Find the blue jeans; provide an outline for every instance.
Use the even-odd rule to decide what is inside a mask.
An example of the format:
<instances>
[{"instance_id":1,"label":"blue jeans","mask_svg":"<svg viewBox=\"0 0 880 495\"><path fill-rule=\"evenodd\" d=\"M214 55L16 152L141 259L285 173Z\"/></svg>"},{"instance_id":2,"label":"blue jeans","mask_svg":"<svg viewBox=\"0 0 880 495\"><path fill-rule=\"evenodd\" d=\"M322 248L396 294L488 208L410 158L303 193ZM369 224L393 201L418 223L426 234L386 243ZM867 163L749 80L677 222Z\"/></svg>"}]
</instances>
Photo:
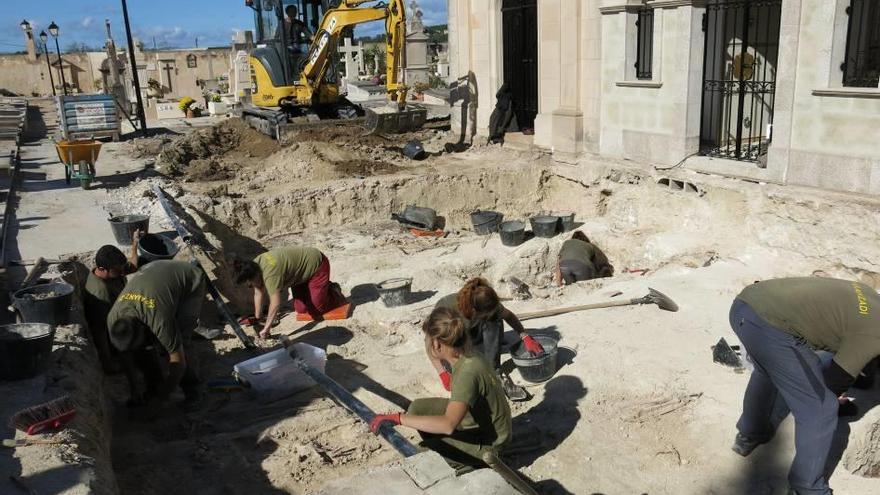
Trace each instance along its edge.
<instances>
[{"instance_id":1,"label":"blue jeans","mask_svg":"<svg viewBox=\"0 0 880 495\"><path fill-rule=\"evenodd\" d=\"M838 400L834 393L826 387L819 358L804 340L776 328L762 319L745 302L736 299L730 309L730 324L751 358L755 366L746 390L743 402L743 412L736 426L742 435L754 440L768 441L775 432L776 420L781 419L789 409L795 420L795 435L796 453L788 477L790 486L800 495L828 495L832 493L824 474L825 466L837 425Z\"/></svg>"}]
</instances>

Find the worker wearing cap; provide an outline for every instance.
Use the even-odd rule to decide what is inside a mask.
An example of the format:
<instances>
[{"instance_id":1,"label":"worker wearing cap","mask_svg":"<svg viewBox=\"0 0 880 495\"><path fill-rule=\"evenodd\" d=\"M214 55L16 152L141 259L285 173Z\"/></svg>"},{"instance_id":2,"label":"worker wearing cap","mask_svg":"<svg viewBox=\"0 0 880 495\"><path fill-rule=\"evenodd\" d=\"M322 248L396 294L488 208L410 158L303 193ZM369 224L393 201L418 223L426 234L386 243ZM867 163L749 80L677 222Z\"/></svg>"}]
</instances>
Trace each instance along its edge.
<instances>
[{"instance_id":1,"label":"worker wearing cap","mask_svg":"<svg viewBox=\"0 0 880 495\"><path fill-rule=\"evenodd\" d=\"M95 266L90 272L86 280L83 301L86 321L104 370L108 373L118 370L115 362L116 354L109 342L106 323L108 313L126 284L126 275L136 272L138 263L137 254L137 246L142 233L139 229L133 234L131 250L127 259L123 252L113 245L105 245L99 248L95 255Z\"/></svg>"},{"instance_id":2,"label":"worker wearing cap","mask_svg":"<svg viewBox=\"0 0 880 495\"><path fill-rule=\"evenodd\" d=\"M294 308L298 314L309 314L315 321L323 319L323 314L344 305L346 301L338 286L330 281L330 262L322 252L313 247L291 246L271 250L259 255L252 261L236 260L234 264L235 279L237 284L247 284L254 292L254 320L250 323L257 324L261 319L265 291L269 297L269 307L265 322L259 334L261 338L267 338L271 327L275 324L288 289L292 292Z\"/></svg>"},{"instance_id":3,"label":"worker wearing cap","mask_svg":"<svg viewBox=\"0 0 880 495\"><path fill-rule=\"evenodd\" d=\"M746 288L737 296L730 310L730 323L755 365L746 392L733 450L746 457L759 445L770 441L780 418L779 411L790 410L796 421L795 433L796 453L789 475L790 493L824 495L833 493L823 473L838 420L838 408L847 400L843 395L866 365L880 353L880 296L870 287L861 283L827 278L807 277L778 279L758 282ZM834 353L831 364L824 368L815 349Z\"/></svg>"},{"instance_id":4,"label":"worker wearing cap","mask_svg":"<svg viewBox=\"0 0 880 495\"><path fill-rule=\"evenodd\" d=\"M557 285L568 285L576 282L598 278L609 277L613 275L613 268L600 248L590 242L589 238L582 231L575 231L569 240L565 241L560 249L557 262L555 277Z\"/></svg>"},{"instance_id":5,"label":"worker wearing cap","mask_svg":"<svg viewBox=\"0 0 880 495\"><path fill-rule=\"evenodd\" d=\"M184 261L157 260L144 267L128 283L113 306L107 319L111 343L121 351L132 351L153 348L157 352L161 349L168 353L169 373L160 384L148 383L147 393L156 393L154 398L165 401L180 383L188 402L198 398L198 381L191 353L186 351L192 333L198 322L205 291L204 274L200 268Z\"/></svg>"}]
</instances>

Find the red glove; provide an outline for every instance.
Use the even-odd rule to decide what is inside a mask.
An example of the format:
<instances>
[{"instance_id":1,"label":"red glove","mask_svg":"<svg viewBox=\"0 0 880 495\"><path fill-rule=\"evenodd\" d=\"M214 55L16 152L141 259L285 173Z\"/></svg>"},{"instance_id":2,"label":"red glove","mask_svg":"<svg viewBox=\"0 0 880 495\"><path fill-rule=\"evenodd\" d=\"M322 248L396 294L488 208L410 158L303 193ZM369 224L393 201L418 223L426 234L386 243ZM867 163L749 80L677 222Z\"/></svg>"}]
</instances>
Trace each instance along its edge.
<instances>
[{"instance_id":1,"label":"red glove","mask_svg":"<svg viewBox=\"0 0 880 495\"><path fill-rule=\"evenodd\" d=\"M545 352L541 344L537 342L534 338L529 335L526 335L521 339L524 346L527 351L534 354L536 356L544 353Z\"/></svg>"},{"instance_id":2,"label":"red glove","mask_svg":"<svg viewBox=\"0 0 880 495\"><path fill-rule=\"evenodd\" d=\"M441 382L443 386L446 391L451 391L451 376L449 372L445 371L444 371L439 374L439 375Z\"/></svg>"},{"instance_id":3,"label":"red glove","mask_svg":"<svg viewBox=\"0 0 880 495\"><path fill-rule=\"evenodd\" d=\"M400 413L390 413L388 414L376 414L373 419L370 423L370 429L374 434L378 434L378 431L382 424L386 422L391 422L392 426L396 426L401 424Z\"/></svg>"},{"instance_id":4,"label":"red glove","mask_svg":"<svg viewBox=\"0 0 880 495\"><path fill-rule=\"evenodd\" d=\"M254 326L259 321L256 317L252 316L248 316L240 318L238 323L241 325L248 326Z\"/></svg>"}]
</instances>

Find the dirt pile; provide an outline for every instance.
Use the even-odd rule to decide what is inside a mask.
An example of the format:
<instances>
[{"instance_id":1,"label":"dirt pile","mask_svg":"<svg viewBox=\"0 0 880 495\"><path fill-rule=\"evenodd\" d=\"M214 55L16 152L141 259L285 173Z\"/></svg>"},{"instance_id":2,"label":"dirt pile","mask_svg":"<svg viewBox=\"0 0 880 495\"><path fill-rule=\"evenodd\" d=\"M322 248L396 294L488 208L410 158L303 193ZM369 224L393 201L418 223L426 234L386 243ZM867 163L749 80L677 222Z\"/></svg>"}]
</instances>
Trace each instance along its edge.
<instances>
[{"instance_id":1,"label":"dirt pile","mask_svg":"<svg viewBox=\"0 0 880 495\"><path fill-rule=\"evenodd\" d=\"M183 175L192 180L220 180L230 178L235 170L246 167L254 160L266 158L280 148L274 140L252 129L240 119L229 119L219 124L205 129L198 130L177 138L163 147L158 160L159 167L166 167L168 172L173 175Z\"/></svg>"}]
</instances>

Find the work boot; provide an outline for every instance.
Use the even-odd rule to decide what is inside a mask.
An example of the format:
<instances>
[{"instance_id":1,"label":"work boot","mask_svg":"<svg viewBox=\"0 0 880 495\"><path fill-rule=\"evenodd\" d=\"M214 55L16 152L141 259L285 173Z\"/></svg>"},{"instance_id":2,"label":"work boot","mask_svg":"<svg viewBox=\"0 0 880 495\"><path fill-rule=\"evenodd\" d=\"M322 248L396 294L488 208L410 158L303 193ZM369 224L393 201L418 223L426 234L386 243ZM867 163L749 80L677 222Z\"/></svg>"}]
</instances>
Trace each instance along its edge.
<instances>
[{"instance_id":1,"label":"work boot","mask_svg":"<svg viewBox=\"0 0 880 495\"><path fill-rule=\"evenodd\" d=\"M742 456L746 457L757 447L762 444L767 443L767 440L761 441L751 439L740 433L737 433L734 443L731 447L733 451Z\"/></svg>"}]
</instances>

